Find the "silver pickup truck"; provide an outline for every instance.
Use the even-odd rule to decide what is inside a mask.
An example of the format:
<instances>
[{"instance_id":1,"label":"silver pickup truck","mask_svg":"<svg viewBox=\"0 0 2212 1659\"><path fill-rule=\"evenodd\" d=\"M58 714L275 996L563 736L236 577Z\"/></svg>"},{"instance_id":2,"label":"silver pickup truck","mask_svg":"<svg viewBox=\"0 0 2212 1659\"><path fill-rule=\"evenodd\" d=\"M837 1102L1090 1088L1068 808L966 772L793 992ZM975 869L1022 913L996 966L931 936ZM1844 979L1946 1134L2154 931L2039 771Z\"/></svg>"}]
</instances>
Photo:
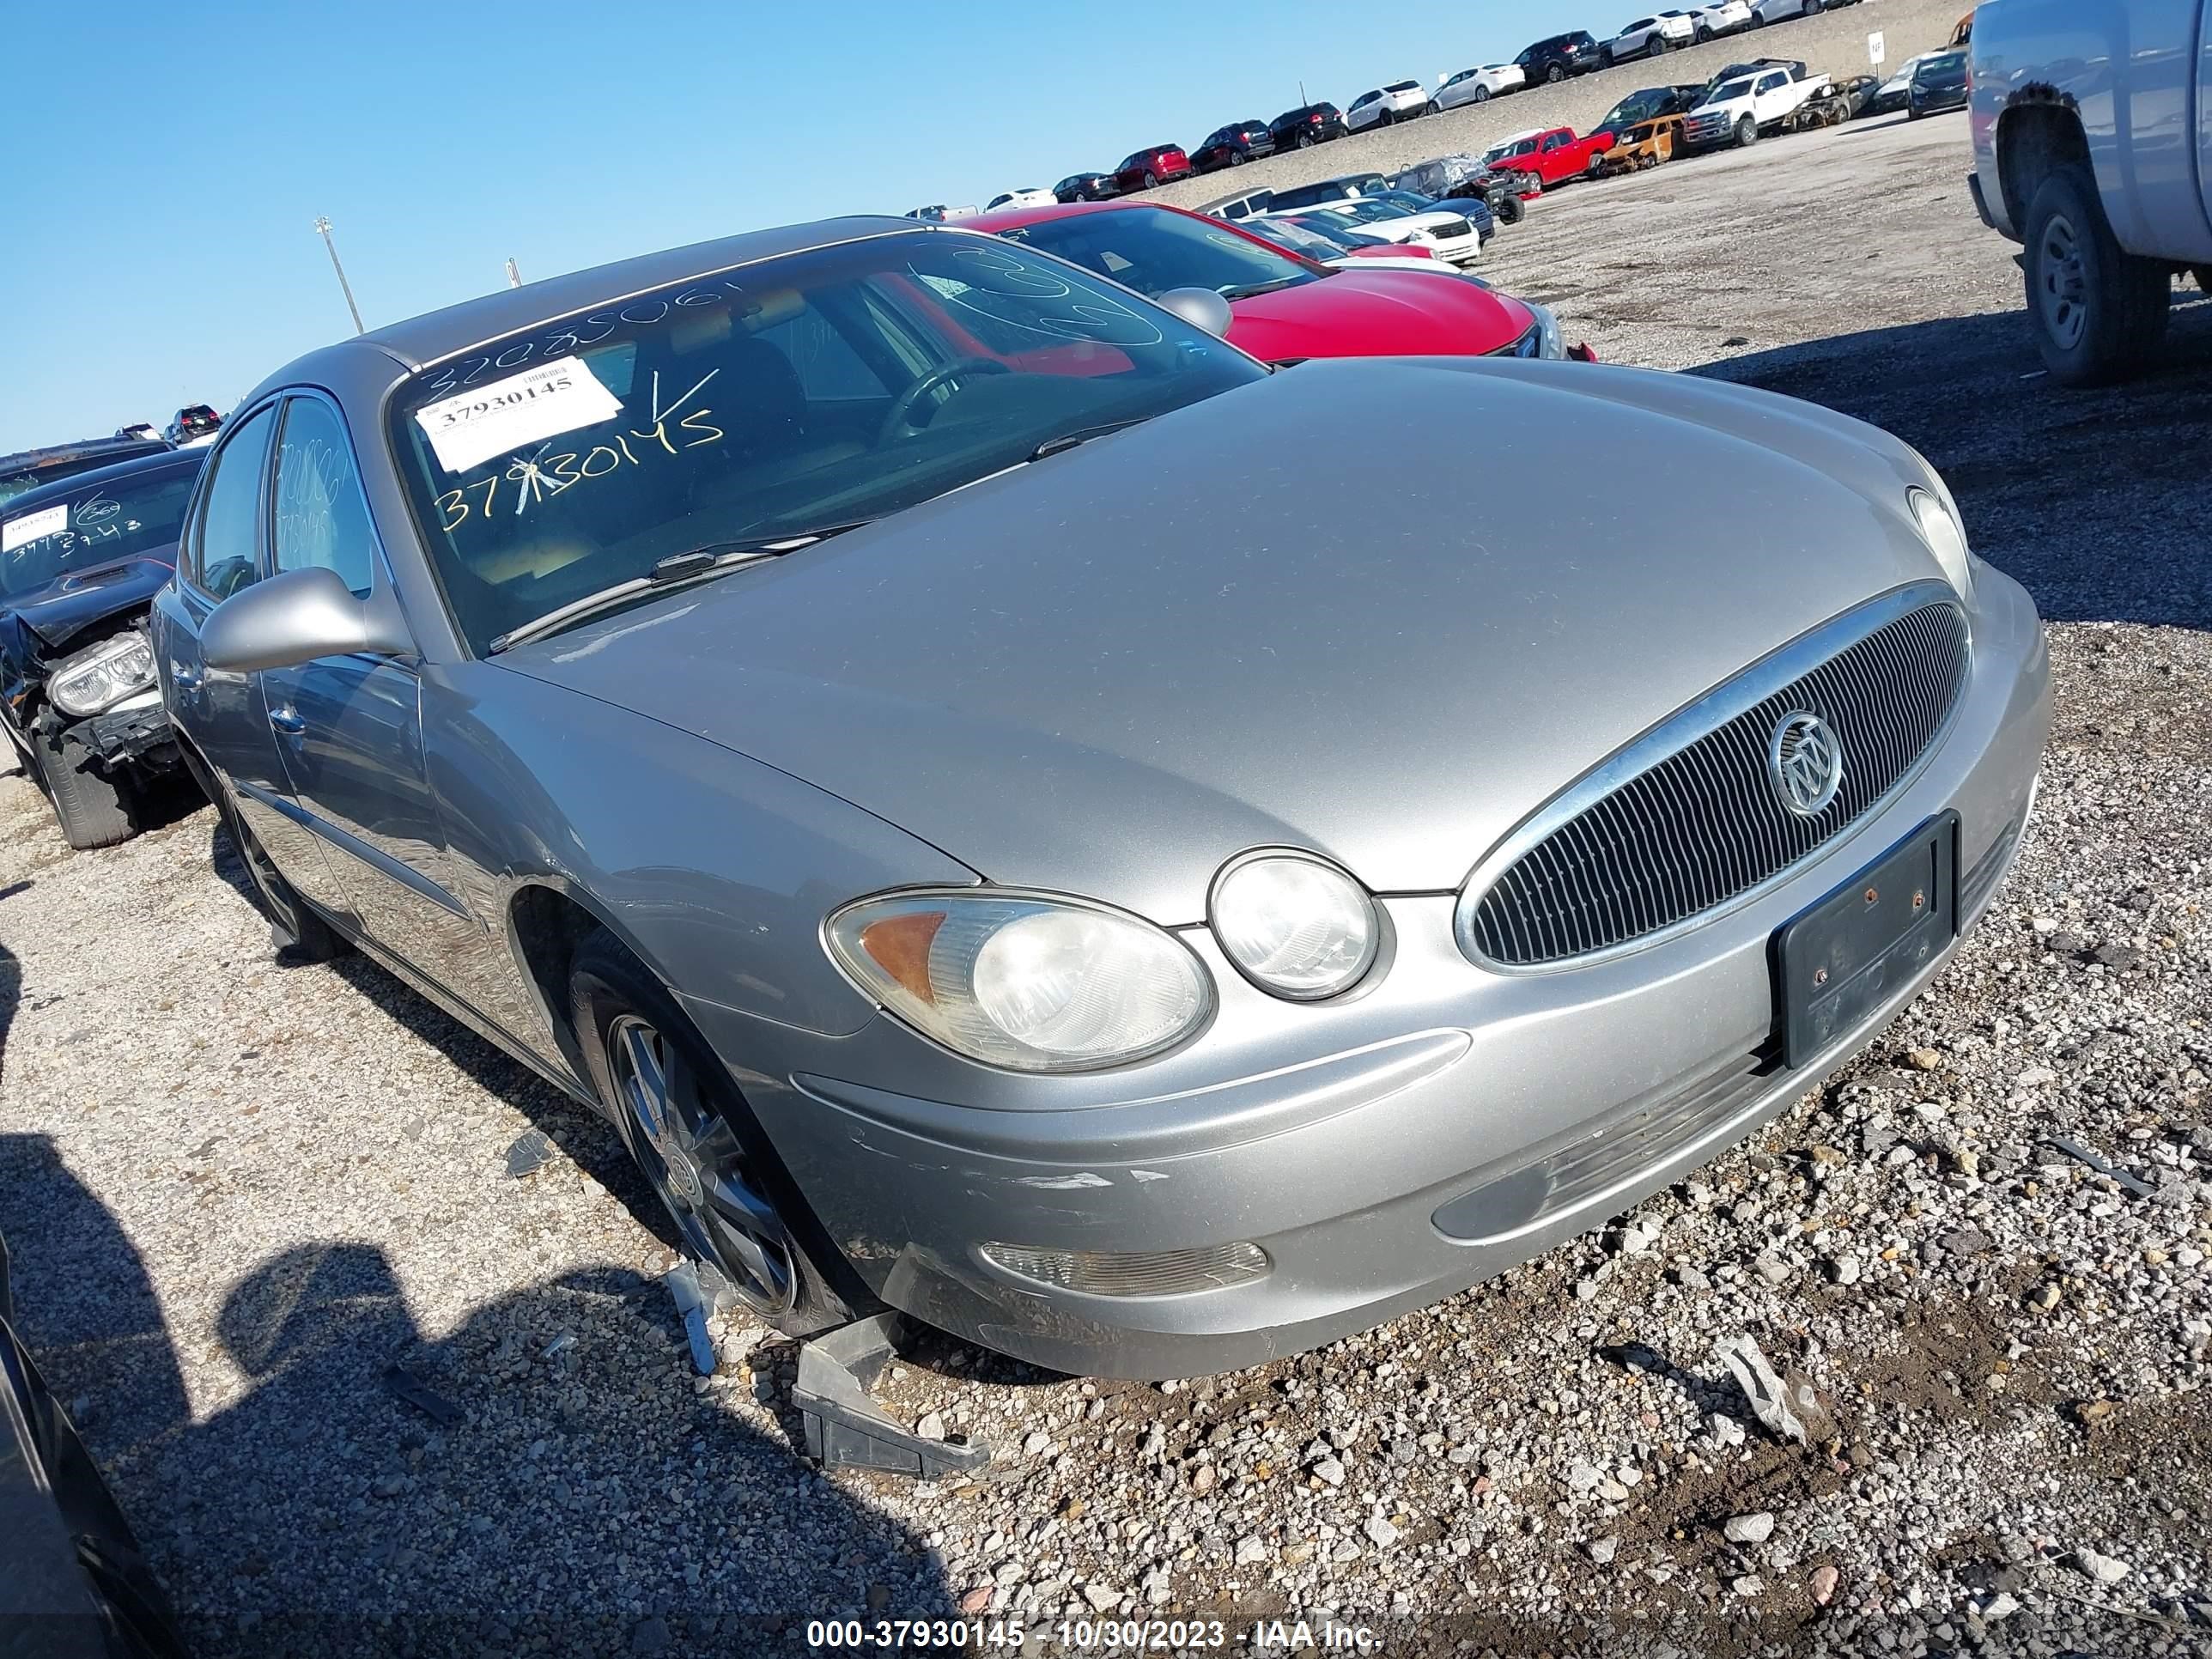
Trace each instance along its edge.
<instances>
[{"instance_id":1,"label":"silver pickup truck","mask_svg":"<svg viewBox=\"0 0 2212 1659\"><path fill-rule=\"evenodd\" d=\"M1973 13L1971 119L1975 164L1969 185L1984 222L2023 246L2027 313L2050 373L2067 386L2090 386L2122 379L2142 368L2165 337L2175 275L2186 271L2212 292L2212 106L2205 99L2212 57L2212 0L1985 0Z\"/></svg>"}]
</instances>

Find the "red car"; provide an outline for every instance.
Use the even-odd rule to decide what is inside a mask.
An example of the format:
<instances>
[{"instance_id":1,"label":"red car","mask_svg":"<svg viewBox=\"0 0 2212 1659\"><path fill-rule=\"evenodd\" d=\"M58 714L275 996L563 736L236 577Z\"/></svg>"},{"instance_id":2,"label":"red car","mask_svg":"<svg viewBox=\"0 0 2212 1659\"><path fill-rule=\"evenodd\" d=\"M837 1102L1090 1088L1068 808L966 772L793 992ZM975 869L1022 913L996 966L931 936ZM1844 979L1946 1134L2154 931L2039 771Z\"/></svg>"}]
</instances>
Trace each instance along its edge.
<instances>
[{"instance_id":1,"label":"red car","mask_svg":"<svg viewBox=\"0 0 2212 1659\"><path fill-rule=\"evenodd\" d=\"M1458 272L1334 269L1285 251L1234 225L1164 205L1108 203L1044 206L988 214L962 222L960 228L991 232L1052 253L1153 297L1177 289L1199 288L1219 294L1231 303L1230 342L1255 356L1278 365L1332 356L1466 355L1593 359L1587 347L1566 348L1556 319L1547 308L1496 292L1479 279Z\"/></svg>"},{"instance_id":2,"label":"red car","mask_svg":"<svg viewBox=\"0 0 2212 1659\"><path fill-rule=\"evenodd\" d=\"M1113 173L1116 189L1125 194L1193 175L1193 164L1182 147L1170 144L1144 148L1124 159Z\"/></svg>"},{"instance_id":3,"label":"red car","mask_svg":"<svg viewBox=\"0 0 2212 1659\"><path fill-rule=\"evenodd\" d=\"M1545 185L1554 185L1571 179L1601 176L1604 155L1614 147L1615 135L1608 130L1579 137L1569 126L1522 133L1492 149L1482 159L1496 171L1516 171L1534 174Z\"/></svg>"}]
</instances>

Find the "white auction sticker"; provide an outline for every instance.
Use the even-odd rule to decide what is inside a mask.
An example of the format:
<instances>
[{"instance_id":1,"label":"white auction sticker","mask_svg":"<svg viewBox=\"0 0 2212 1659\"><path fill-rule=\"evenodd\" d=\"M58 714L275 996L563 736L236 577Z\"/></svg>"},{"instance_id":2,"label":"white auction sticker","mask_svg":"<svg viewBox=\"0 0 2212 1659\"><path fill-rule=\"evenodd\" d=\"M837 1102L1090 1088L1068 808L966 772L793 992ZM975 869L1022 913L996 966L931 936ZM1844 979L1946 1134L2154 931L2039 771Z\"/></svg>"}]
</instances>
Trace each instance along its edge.
<instances>
[{"instance_id":1,"label":"white auction sticker","mask_svg":"<svg viewBox=\"0 0 2212 1659\"><path fill-rule=\"evenodd\" d=\"M8 523L0 531L0 552L11 552L32 542L59 532L67 527L69 509L65 503L26 514Z\"/></svg>"},{"instance_id":2,"label":"white auction sticker","mask_svg":"<svg viewBox=\"0 0 2212 1659\"><path fill-rule=\"evenodd\" d=\"M560 434L600 423L620 414L621 404L578 357L556 359L453 395L416 411L416 416L446 471L458 473L494 457Z\"/></svg>"}]
</instances>

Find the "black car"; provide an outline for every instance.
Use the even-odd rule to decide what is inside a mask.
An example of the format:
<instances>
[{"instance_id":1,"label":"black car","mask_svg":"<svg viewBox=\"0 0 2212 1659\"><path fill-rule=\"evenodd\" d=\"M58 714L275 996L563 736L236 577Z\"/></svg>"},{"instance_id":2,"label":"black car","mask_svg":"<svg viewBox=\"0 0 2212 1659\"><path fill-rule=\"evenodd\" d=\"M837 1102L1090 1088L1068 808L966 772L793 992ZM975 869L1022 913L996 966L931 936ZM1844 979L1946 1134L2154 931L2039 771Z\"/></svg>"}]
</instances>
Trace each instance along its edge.
<instances>
[{"instance_id":1,"label":"black car","mask_svg":"<svg viewBox=\"0 0 2212 1659\"><path fill-rule=\"evenodd\" d=\"M31 489L133 458L168 453L173 447L161 437L126 437L119 434L115 438L87 440L77 443L38 448L0 457L0 506Z\"/></svg>"},{"instance_id":2,"label":"black car","mask_svg":"<svg viewBox=\"0 0 2212 1659\"><path fill-rule=\"evenodd\" d=\"M1560 82L1573 76L1595 72L1603 66L1596 40L1586 29L1555 35L1535 42L1513 60L1524 72L1525 84L1532 86L1540 82Z\"/></svg>"},{"instance_id":3,"label":"black car","mask_svg":"<svg viewBox=\"0 0 2212 1659\"><path fill-rule=\"evenodd\" d=\"M1211 132L1202 143L1189 152L1189 159L1199 173L1243 165L1247 161L1273 155L1277 146L1269 125L1256 119L1227 125Z\"/></svg>"},{"instance_id":4,"label":"black car","mask_svg":"<svg viewBox=\"0 0 2212 1659\"><path fill-rule=\"evenodd\" d=\"M1963 50L1935 54L1922 59L1915 68L1909 88L1907 108L1910 120L1929 114L1966 107L1969 100L1968 54Z\"/></svg>"},{"instance_id":5,"label":"black car","mask_svg":"<svg viewBox=\"0 0 2212 1659\"><path fill-rule=\"evenodd\" d=\"M185 1659L184 1643L138 1543L87 1448L16 1335L4 1240L0 1240L0 1650L55 1659Z\"/></svg>"},{"instance_id":6,"label":"black car","mask_svg":"<svg viewBox=\"0 0 2212 1659\"><path fill-rule=\"evenodd\" d=\"M47 795L70 845L81 849L112 844L136 832L137 799L146 781L182 763L157 685L154 655L143 624L154 594L172 579L177 544L205 450L159 453L24 491L0 508L0 720L30 776Z\"/></svg>"},{"instance_id":7,"label":"black car","mask_svg":"<svg viewBox=\"0 0 2212 1659\"><path fill-rule=\"evenodd\" d=\"M1607 114L1589 127L1589 131L1622 133L1639 124L1665 117L1686 113L1706 94L1706 86L1684 84L1644 88L1620 100Z\"/></svg>"},{"instance_id":8,"label":"black car","mask_svg":"<svg viewBox=\"0 0 2212 1659\"><path fill-rule=\"evenodd\" d=\"M1344 137L1347 131L1340 112L1334 105L1324 101L1304 106L1283 112L1267 125L1275 149L1304 149L1313 144Z\"/></svg>"},{"instance_id":9,"label":"black car","mask_svg":"<svg viewBox=\"0 0 2212 1659\"><path fill-rule=\"evenodd\" d=\"M212 437L221 428L221 417L212 407L204 404L181 407L165 430L165 434L172 444L181 446Z\"/></svg>"},{"instance_id":10,"label":"black car","mask_svg":"<svg viewBox=\"0 0 2212 1659\"><path fill-rule=\"evenodd\" d=\"M1112 173L1082 173L1063 179L1052 188L1056 200L1063 204L1111 199L1119 193Z\"/></svg>"}]
</instances>

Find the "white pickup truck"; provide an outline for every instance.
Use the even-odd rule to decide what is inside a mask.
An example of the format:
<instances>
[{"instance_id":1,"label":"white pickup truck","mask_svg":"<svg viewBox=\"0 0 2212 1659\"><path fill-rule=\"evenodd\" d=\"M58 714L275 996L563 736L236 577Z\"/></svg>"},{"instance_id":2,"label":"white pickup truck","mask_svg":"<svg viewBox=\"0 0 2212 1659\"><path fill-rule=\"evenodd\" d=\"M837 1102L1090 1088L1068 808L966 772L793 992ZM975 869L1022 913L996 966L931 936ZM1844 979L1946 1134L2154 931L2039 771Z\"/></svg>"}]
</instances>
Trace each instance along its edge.
<instances>
[{"instance_id":1,"label":"white pickup truck","mask_svg":"<svg viewBox=\"0 0 2212 1659\"><path fill-rule=\"evenodd\" d=\"M1701 150L1731 143L1745 148L1769 132L1796 130L1812 105L1828 93L1831 83L1828 76L1805 72L1802 65L1771 61L1737 67L1741 70L1717 82L1686 117L1684 133L1689 149Z\"/></svg>"},{"instance_id":2,"label":"white pickup truck","mask_svg":"<svg viewBox=\"0 0 2212 1659\"><path fill-rule=\"evenodd\" d=\"M1972 17L1970 120L1976 164L1969 185L1984 223L2021 244L2030 326L2052 378L2072 386L2123 379L2143 366L2164 337L2176 273L2192 271L2201 289L2212 289L2212 3L2205 0L1984 0Z\"/></svg>"}]
</instances>

